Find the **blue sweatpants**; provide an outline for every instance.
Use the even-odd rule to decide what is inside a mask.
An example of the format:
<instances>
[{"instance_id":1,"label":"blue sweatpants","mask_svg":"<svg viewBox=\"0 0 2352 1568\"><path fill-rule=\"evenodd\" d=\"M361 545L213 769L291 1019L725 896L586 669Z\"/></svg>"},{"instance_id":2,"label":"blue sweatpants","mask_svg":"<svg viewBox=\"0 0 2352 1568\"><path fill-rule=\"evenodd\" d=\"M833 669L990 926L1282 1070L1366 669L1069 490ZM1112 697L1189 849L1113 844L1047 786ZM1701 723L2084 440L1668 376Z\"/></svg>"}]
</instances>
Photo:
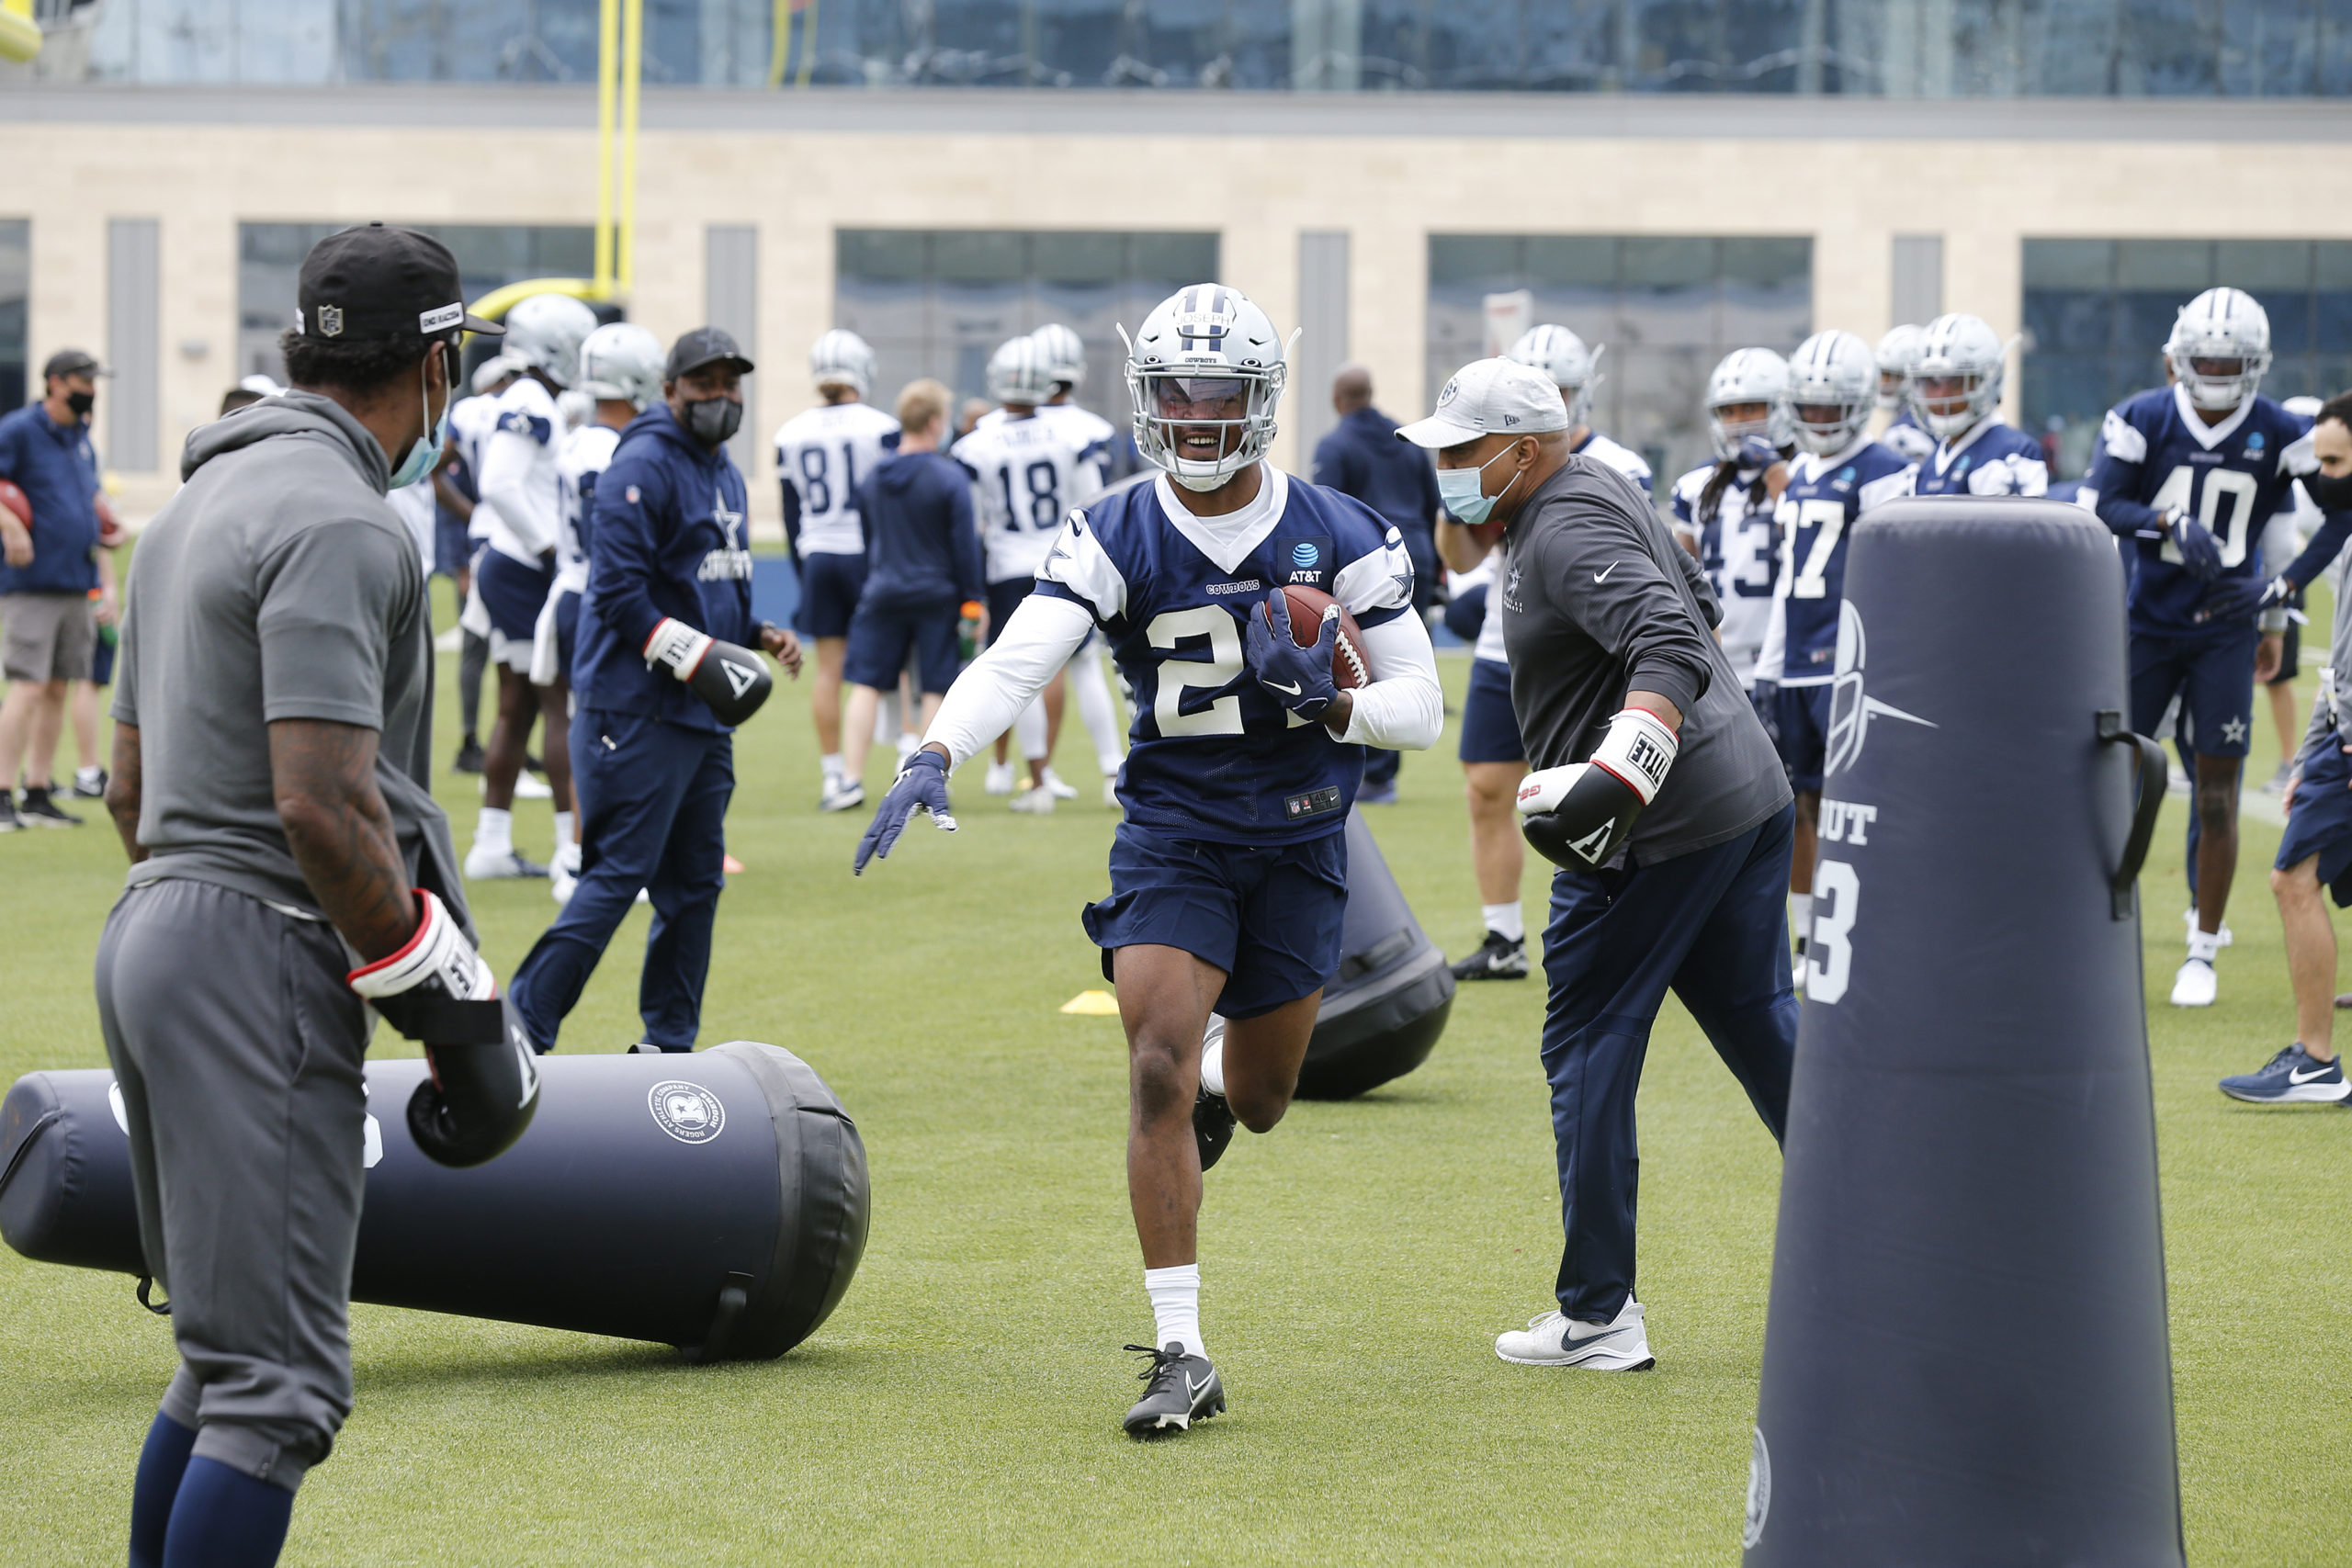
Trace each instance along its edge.
<instances>
[{"instance_id":1,"label":"blue sweatpants","mask_svg":"<svg viewBox=\"0 0 2352 1568\"><path fill-rule=\"evenodd\" d=\"M581 707L570 729L573 776L582 829L582 868L572 897L517 969L509 990L537 1047L548 1050L640 887L647 889L654 911L640 982L639 1007L646 1040L666 1051L689 1052L696 1038L717 906L723 885L724 818L733 788L731 735L669 724L647 716Z\"/></svg>"},{"instance_id":2,"label":"blue sweatpants","mask_svg":"<svg viewBox=\"0 0 2352 1568\"><path fill-rule=\"evenodd\" d=\"M1800 1007L1792 995L1785 904L1795 821L1792 806L1730 841L1636 869L1556 872L1544 954L1549 990L1542 1055L1551 1089L1565 1242L1555 1293L1565 1316L1592 1323L1612 1320L1634 1288L1638 1156L1634 1108L1650 1029L1668 987L1679 998L1743 1088L1776 1142L1783 1134Z\"/></svg>"}]
</instances>

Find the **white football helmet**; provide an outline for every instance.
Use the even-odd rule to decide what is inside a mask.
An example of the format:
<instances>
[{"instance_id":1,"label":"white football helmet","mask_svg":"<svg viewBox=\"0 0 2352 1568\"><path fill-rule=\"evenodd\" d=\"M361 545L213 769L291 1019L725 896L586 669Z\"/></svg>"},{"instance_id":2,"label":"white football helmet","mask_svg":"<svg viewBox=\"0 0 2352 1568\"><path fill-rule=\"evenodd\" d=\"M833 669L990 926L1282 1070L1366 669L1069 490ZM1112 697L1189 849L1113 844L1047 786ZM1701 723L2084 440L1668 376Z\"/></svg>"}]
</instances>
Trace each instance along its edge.
<instances>
[{"instance_id":1,"label":"white football helmet","mask_svg":"<svg viewBox=\"0 0 2352 1568\"><path fill-rule=\"evenodd\" d=\"M1030 335L1038 346L1051 379L1073 389L1082 385L1085 372L1084 345L1076 331L1065 324L1054 322L1040 326Z\"/></svg>"},{"instance_id":2,"label":"white football helmet","mask_svg":"<svg viewBox=\"0 0 2352 1568\"><path fill-rule=\"evenodd\" d=\"M856 333L844 329L832 329L821 334L811 348L809 359L812 378L817 387L845 386L854 389L861 400L868 397L876 367L876 357L870 346Z\"/></svg>"},{"instance_id":3,"label":"white football helmet","mask_svg":"<svg viewBox=\"0 0 2352 1568\"><path fill-rule=\"evenodd\" d=\"M580 389L596 400L627 400L641 412L662 397L666 350L647 328L625 321L598 327L582 344Z\"/></svg>"},{"instance_id":4,"label":"white football helmet","mask_svg":"<svg viewBox=\"0 0 2352 1568\"><path fill-rule=\"evenodd\" d=\"M2271 361L2269 329L2266 311L2249 294L2223 286L2201 293L2180 310L2163 351L2175 377L2199 409L2232 410L2254 395ZM2233 362L2238 368L2226 372L2199 372L2197 362Z\"/></svg>"},{"instance_id":5,"label":"white football helmet","mask_svg":"<svg viewBox=\"0 0 2352 1568\"><path fill-rule=\"evenodd\" d=\"M1798 445L1815 455L1829 456L1844 449L1862 429L1873 408L1877 365L1871 348L1853 333L1835 329L1817 333L1802 343L1790 358L1790 388L1787 397ZM1805 409L1825 407L1836 412L1829 420L1807 419Z\"/></svg>"},{"instance_id":6,"label":"white football helmet","mask_svg":"<svg viewBox=\"0 0 2352 1568\"><path fill-rule=\"evenodd\" d=\"M1968 432L1993 413L2001 398L2008 344L1984 320L1968 313L1947 313L1929 323L1923 334L1911 369L1911 402L1919 420L1939 440L1948 440ZM1930 397L1925 384L1930 379L1960 379L1961 389Z\"/></svg>"},{"instance_id":7,"label":"white football helmet","mask_svg":"<svg viewBox=\"0 0 2352 1568\"><path fill-rule=\"evenodd\" d=\"M1878 340L1873 355L1879 376L1875 395L1875 406L1883 411L1905 408L1914 365L1925 333L1918 324L1905 323L1892 328Z\"/></svg>"},{"instance_id":8,"label":"white football helmet","mask_svg":"<svg viewBox=\"0 0 2352 1568\"><path fill-rule=\"evenodd\" d=\"M501 353L486 360L477 367L470 380L471 390L478 395L487 395L496 390L527 367L523 362Z\"/></svg>"},{"instance_id":9,"label":"white football helmet","mask_svg":"<svg viewBox=\"0 0 2352 1568\"><path fill-rule=\"evenodd\" d=\"M986 371L987 395L998 403L1022 407L1034 407L1046 400L1053 394L1053 380L1045 356L1035 337L1022 336L1007 340L991 354Z\"/></svg>"},{"instance_id":10,"label":"white football helmet","mask_svg":"<svg viewBox=\"0 0 2352 1568\"><path fill-rule=\"evenodd\" d=\"M572 386L579 378L579 358L582 344L598 326L594 312L582 301L569 295L546 293L528 296L509 309L504 317L505 334L501 348L502 355L542 373L560 389Z\"/></svg>"},{"instance_id":11,"label":"white football helmet","mask_svg":"<svg viewBox=\"0 0 2352 1568\"><path fill-rule=\"evenodd\" d=\"M1504 357L1544 371L1563 391L1576 393L1567 400L1570 426L1589 425L1592 394L1602 378L1597 373L1598 361L1605 351L1605 344L1589 349L1577 333L1563 325L1545 323L1532 328L1510 345Z\"/></svg>"},{"instance_id":12,"label":"white football helmet","mask_svg":"<svg viewBox=\"0 0 2352 1568\"><path fill-rule=\"evenodd\" d=\"M1268 315L1238 291L1214 282L1182 288L1153 310L1128 341L1125 375L1134 412L1133 434L1140 456L1191 491L1212 491L1262 457L1276 432L1276 414L1287 375L1286 350ZM1231 404L1222 414L1177 413L1213 404Z\"/></svg>"},{"instance_id":13,"label":"white football helmet","mask_svg":"<svg viewBox=\"0 0 2352 1568\"><path fill-rule=\"evenodd\" d=\"M1725 462L1735 457L1742 442L1751 436L1762 436L1777 448L1790 445L1793 438L1792 419L1786 402L1790 383L1788 362L1778 354L1761 347L1736 349L1718 364L1709 378L1704 399L1715 457ZM1769 409L1764 420L1728 423L1719 413L1724 408L1761 402Z\"/></svg>"}]
</instances>

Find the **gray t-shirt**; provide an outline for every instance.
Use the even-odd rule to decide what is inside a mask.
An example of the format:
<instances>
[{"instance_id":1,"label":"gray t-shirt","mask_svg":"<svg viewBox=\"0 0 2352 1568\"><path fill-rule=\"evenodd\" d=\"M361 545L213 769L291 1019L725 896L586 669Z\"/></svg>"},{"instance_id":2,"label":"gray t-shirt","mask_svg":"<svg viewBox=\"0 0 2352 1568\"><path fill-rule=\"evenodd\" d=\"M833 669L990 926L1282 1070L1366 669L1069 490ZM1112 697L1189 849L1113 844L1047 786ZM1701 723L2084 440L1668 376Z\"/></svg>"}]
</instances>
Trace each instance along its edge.
<instances>
[{"instance_id":1,"label":"gray t-shirt","mask_svg":"<svg viewBox=\"0 0 2352 1568\"><path fill-rule=\"evenodd\" d=\"M267 725L284 719L327 719L379 732L376 774L413 883L439 893L463 923L467 916L446 818L430 795L431 620L415 543L385 498L387 462L375 438L337 403L312 394L290 391L191 432L183 457L184 485L143 532L130 572L112 714L140 730L141 804L138 838L151 855L130 872L132 886L171 876L207 881L316 912L319 907L288 846L276 805Z\"/></svg>"},{"instance_id":2,"label":"gray t-shirt","mask_svg":"<svg viewBox=\"0 0 2352 1568\"><path fill-rule=\"evenodd\" d=\"M1588 760L1631 689L1657 692L1682 710L1679 755L1657 797L1639 816L1624 851L1637 863L1652 863L1728 840L1771 817L1792 798L1781 761L1712 630L1721 612L1695 561L1676 543L1644 495L1614 468L1577 455L1538 489L1508 530L1498 594L1513 704L1531 767L1544 769Z\"/></svg>"}]
</instances>

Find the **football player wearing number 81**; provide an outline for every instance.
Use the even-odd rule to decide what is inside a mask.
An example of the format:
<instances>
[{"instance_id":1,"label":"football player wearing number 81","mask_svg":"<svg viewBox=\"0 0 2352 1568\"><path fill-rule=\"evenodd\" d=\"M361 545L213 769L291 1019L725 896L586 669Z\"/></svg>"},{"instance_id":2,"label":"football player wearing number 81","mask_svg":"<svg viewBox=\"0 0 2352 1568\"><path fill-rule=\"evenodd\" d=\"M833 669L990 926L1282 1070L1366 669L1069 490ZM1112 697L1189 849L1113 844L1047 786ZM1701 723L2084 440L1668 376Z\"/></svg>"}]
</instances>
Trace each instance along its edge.
<instances>
[{"instance_id":1,"label":"football player wearing number 81","mask_svg":"<svg viewBox=\"0 0 2352 1568\"><path fill-rule=\"evenodd\" d=\"M854 864L888 852L918 807L949 829L946 775L1002 732L1099 625L1136 699L1130 753L1118 789L1125 813L1110 852L1111 893L1083 915L1117 992L1132 1062L1127 1180L1156 1323L1143 1393L1124 1423L1138 1438L1180 1430L1225 1408L1225 1390L1201 1338L1196 1224L1203 1179L1238 1122L1262 1134L1287 1111L1327 978L1337 966L1346 897L1345 822L1362 777L1362 746L1426 750L1442 728L1442 700L1426 627L1410 613L1412 570L1399 535L1358 502L1285 475L1264 461L1286 375L1284 346L1265 313L1231 288L1200 283L1156 307L1132 338L1126 369L1138 451L1162 473L1069 515L1001 637L955 682L926 737L879 807ZM1318 643L1301 648L1269 598L1293 583L1325 591L1360 623L1370 681L1345 692L1332 679L1337 622L1327 618ZM1212 1011L1227 1021L1221 1046L1202 1048Z\"/></svg>"},{"instance_id":2,"label":"football player wearing number 81","mask_svg":"<svg viewBox=\"0 0 2352 1568\"><path fill-rule=\"evenodd\" d=\"M2256 539L2274 514L2290 506L2293 479L2318 468L2306 421L2256 391L2270 359L2268 323L2260 304L2240 290L2222 287L2201 293L2180 311L2164 350L2176 384L2138 393L2109 412L2103 422L2098 452L2077 499L2135 551L2128 597L2132 727L2153 737L2171 699L2180 695L2195 768L2194 847L2189 866L2196 919L2170 997L2176 1006L2211 1006L2218 990L2214 968L2237 855L2237 797L2252 723L2254 682L2275 671L2280 640L2259 630L2256 616L2269 610Z\"/></svg>"}]
</instances>

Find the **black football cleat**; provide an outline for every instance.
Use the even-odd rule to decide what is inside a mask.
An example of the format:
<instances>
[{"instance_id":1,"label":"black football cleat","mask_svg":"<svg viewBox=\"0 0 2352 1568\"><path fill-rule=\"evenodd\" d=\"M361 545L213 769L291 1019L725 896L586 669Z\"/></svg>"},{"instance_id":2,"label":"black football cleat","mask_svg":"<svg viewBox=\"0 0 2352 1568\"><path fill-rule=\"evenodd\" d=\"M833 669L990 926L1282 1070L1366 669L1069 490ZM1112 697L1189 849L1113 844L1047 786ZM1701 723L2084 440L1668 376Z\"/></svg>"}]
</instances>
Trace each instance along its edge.
<instances>
[{"instance_id":1,"label":"black football cleat","mask_svg":"<svg viewBox=\"0 0 2352 1568\"><path fill-rule=\"evenodd\" d=\"M483 773L486 761L484 750L473 735L469 734L464 737L451 769L457 773L480 774Z\"/></svg>"},{"instance_id":2,"label":"black football cleat","mask_svg":"<svg viewBox=\"0 0 2352 1568\"><path fill-rule=\"evenodd\" d=\"M1207 1358L1186 1353L1177 1342L1162 1349L1129 1344L1125 1349L1152 1358L1152 1365L1136 1375L1148 1383L1144 1396L1127 1412L1123 1424L1127 1435L1143 1439L1187 1430L1194 1421L1206 1419L1227 1409L1220 1376Z\"/></svg>"},{"instance_id":3,"label":"black football cleat","mask_svg":"<svg viewBox=\"0 0 2352 1568\"><path fill-rule=\"evenodd\" d=\"M1508 979L1523 979L1529 975L1529 963L1524 939L1509 939L1489 930L1481 947L1452 966L1452 973L1457 981Z\"/></svg>"},{"instance_id":4,"label":"black football cleat","mask_svg":"<svg viewBox=\"0 0 2352 1568\"><path fill-rule=\"evenodd\" d=\"M1204 1172L1213 1168L1231 1143L1237 1125L1237 1119L1225 1097L1210 1093L1204 1088L1198 1091L1193 1115L1201 1169Z\"/></svg>"}]
</instances>

